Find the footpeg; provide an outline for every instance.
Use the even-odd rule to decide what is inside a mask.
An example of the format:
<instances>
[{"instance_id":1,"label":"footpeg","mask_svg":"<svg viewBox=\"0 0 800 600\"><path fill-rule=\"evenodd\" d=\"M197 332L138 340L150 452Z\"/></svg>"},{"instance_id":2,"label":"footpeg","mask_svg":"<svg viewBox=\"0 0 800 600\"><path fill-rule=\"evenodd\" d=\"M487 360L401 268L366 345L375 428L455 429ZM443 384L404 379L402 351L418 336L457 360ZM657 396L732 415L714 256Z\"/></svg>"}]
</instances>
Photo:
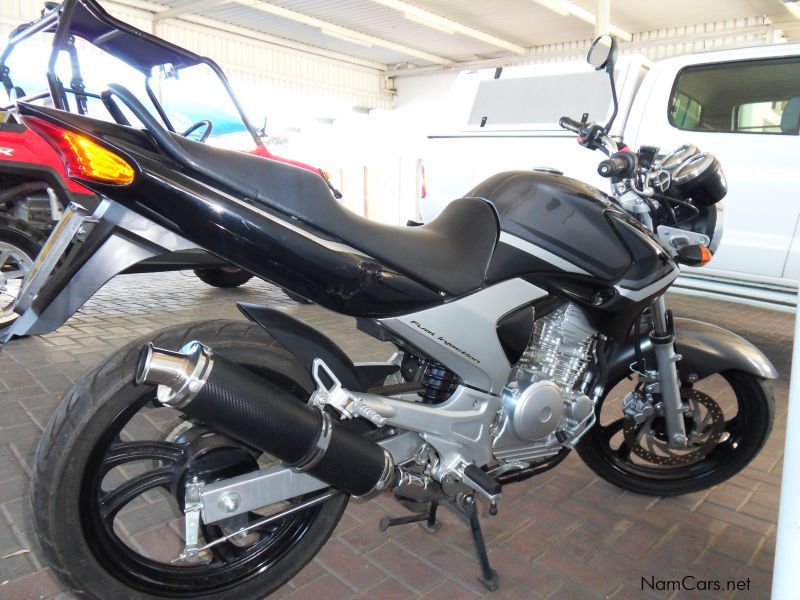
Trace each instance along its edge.
<instances>
[{"instance_id":1,"label":"footpeg","mask_svg":"<svg viewBox=\"0 0 800 600\"><path fill-rule=\"evenodd\" d=\"M463 478L464 483L468 485L485 496L490 502L496 515L497 500L501 497L502 486L499 482L474 464L470 464L464 469Z\"/></svg>"}]
</instances>

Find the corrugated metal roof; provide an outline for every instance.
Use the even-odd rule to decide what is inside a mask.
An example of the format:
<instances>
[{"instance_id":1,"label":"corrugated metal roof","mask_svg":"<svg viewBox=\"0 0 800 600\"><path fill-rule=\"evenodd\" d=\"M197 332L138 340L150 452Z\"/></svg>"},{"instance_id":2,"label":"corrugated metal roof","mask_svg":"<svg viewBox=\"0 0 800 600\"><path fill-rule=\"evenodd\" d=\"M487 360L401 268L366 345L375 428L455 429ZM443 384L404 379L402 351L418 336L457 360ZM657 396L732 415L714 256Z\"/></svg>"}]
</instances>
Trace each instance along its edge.
<instances>
[{"instance_id":1,"label":"corrugated metal roof","mask_svg":"<svg viewBox=\"0 0 800 600\"><path fill-rule=\"evenodd\" d=\"M510 55L508 51L458 33L449 34L405 18L400 11L388 8L372 0L270 0L269 3L346 28L459 62ZM572 16L562 16L530 0L406 0L411 4L432 13L525 47L539 46L570 41L590 39L595 31L592 26ZM632 33L660 30L698 24L766 15L789 31L792 37L800 37L800 21L792 18L777 0L672 0L668 1L612 0L612 23ZM308 45L386 64L409 62L421 65L430 64L423 60L377 44L367 47L323 34L318 28L264 12L232 0L221 0L218 5L210 7L201 0L197 14ZM160 4L170 7L190 7L198 0L155 0ZM596 6L595 0L572 0L576 4L592 12Z\"/></svg>"}]
</instances>

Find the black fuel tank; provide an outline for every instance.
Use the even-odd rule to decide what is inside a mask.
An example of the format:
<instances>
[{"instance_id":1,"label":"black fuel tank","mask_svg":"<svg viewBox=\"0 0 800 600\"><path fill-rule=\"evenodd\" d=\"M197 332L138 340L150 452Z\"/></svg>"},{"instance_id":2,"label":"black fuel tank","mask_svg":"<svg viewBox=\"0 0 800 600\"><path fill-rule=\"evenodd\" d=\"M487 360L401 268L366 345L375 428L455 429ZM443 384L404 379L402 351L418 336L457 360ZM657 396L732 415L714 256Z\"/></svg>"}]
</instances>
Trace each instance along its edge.
<instances>
[{"instance_id":1,"label":"black fuel tank","mask_svg":"<svg viewBox=\"0 0 800 600\"><path fill-rule=\"evenodd\" d=\"M562 175L535 171L512 171L495 175L478 185L468 195L483 198L491 202L497 210L502 231L522 239L544 250L540 255L545 256L549 253L561 259L554 266L564 268L564 261L576 267L575 272L581 271L608 282L618 280L630 266L631 256L607 213L611 212L627 221L627 216L615 206L609 198L590 185Z\"/></svg>"},{"instance_id":2,"label":"black fuel tank","mask_svg":"<svg viewBox=\"0 0 800 600\"><path fill-rule=\"evenodd\" d=\"M664 292L677 274L677 266L650 232L618 206L611 198L590 185L559 174L535 171L512 171L498 174L478 185L468 195L485 199L496 208L501 228L501 236L487 274L487 282L492 283L515 277L522 277L558 296L581 304L599 329L608 331L615 337L624 334L632 321L654 297Z\"/></svg>"}]
</instances>

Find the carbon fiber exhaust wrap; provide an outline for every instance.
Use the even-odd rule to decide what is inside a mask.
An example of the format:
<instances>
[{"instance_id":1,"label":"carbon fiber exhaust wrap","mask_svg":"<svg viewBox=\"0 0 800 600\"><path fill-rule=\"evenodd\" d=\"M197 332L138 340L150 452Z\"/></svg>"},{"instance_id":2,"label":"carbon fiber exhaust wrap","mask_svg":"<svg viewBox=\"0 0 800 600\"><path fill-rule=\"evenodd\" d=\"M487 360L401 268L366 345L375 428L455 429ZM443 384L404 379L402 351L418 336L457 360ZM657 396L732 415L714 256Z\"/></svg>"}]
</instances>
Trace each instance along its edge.
<instances>
[{"instance_id":1,"label":"carbon fiber exhaust wrap","mask_svg":"<svg viewBox=\"0 0 800 600\"><path fill-rule=\"evenodd\" d=\"M191 342L177 352L159 349L149 343L143 350L136 373L136 383L158 385L157 396L160 402L203 422L229 436L279 459L288 467L311 474L335 488L357 497L368 497L385 489L394 477L394 466L390 455L383 448L338 424L325 413L302 402L284 390L197 342Z\"/></svg>"}]
</instances>

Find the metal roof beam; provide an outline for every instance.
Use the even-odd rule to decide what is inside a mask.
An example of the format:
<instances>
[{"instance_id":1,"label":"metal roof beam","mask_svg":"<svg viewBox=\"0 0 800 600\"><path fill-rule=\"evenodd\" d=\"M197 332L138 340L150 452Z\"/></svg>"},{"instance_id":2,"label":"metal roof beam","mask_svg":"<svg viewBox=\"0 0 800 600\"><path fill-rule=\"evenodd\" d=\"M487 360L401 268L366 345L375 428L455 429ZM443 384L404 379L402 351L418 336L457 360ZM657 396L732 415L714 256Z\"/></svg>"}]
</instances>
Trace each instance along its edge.
<instances>
[{"instance_id":1,"label":"metal roof beam","mask_svg":"<svg viewBox=\"0 0 800 600\"><path fill-rule=\"evenodd\" d=\"M230 24L219 20L197 15L184 14L173 18L188 23L232 34L256 41L302 52L308 54L383 71L388 70L388 65L379 62L373 61L307 44L294 41L255 30ZM144 0L108 0L104 5L114 5L118 7L131 8L152 13L154 22L157 23L155 16L166 11L164 6Z\"/></svg>"},{"instance_id":2,"label":"metal roof beam","mask_svg":"<svg viewBox=\"0 0 800 600\"><path fill-rule=\"evenodd\" d=\"M200 13L204 10L229 2L231 0L197 0L181 6L171 8L155 13L154 20L158 21L172 18L176 18L188 14L196 14Z\"/></svg>"},{"instance_id":3,"label":"metal roof beam","mask_svg":"<svg viewBox=\"0 0 800 600\"><path fill-rule=\"evenodd\" d=\"M373 2L402 13L404 17L415 22L449 34L457 33L519 55L528 55L528 48L473 28L456 21L446 18L400 0L372 0Z\"/></svg>"},{"instance_id":4,"label":"metal roof beam","mask_svg":"<svg viewBox=\"0 0 800 600\"><path fill-rule=\"evenodd\" d=\"M376 46L392 50L404 55L413 57L444 66L453 66L453 60L394 42L331 23L315 17L258 0L232 0L237 4L254 8L263 12L300 23L318 29L324 34L344 40L361 46Z\"/></svg>"}]
</instances>

